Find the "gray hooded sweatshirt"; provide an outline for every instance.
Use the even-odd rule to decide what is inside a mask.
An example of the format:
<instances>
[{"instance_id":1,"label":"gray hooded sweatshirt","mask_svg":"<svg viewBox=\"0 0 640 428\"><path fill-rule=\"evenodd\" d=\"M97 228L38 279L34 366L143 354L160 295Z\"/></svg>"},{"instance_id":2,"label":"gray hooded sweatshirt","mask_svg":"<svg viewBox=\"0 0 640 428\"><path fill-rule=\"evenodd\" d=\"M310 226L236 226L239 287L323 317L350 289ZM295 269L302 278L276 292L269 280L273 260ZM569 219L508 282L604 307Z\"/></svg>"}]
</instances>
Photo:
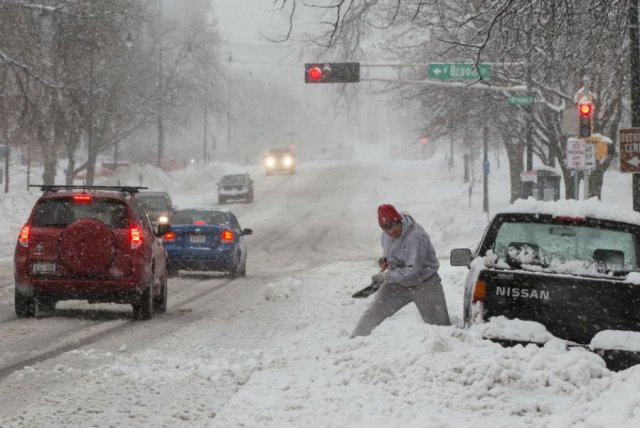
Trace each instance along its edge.
<instances>
[{"instance_id":1,"label":"gray hooded sweatshirt","mask_svg":"<svg viewBox=\"0 0 640 428\"><path fill-rule=\"evenodd\" d=\"M422 226L416 223L411 216L406 213L401 213L402 219L402 235L397 239L393 239L383 232L381 242L384 254L388 262L388 270L384 273L386 282L406 286L414 286L424 282L437 272L439 265L435 250L432 245L429 236Z\"/></svg>"}]
</instances>

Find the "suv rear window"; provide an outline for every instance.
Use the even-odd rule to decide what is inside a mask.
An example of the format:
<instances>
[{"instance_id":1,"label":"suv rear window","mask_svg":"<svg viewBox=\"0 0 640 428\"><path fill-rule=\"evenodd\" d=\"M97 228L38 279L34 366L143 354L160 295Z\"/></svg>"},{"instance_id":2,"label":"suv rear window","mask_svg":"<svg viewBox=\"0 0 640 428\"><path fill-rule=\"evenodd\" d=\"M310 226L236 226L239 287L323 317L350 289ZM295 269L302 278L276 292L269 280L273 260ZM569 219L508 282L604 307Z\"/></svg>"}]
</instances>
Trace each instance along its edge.
<instances>
[{"instance_id":1,"label":"suv rear window","mask_svg":"<svg viewBox=\"0 0 640 428\"><path fill-rule=\"evenodd\" d=\"M111 228L118 229L128 228L127 207L121 202L116 200L102 199L96 199L89 203L81 203L75 202L70 199L61 198L40 201L36 206L34 216L32 223L32 227L65 227L77 220L83 218L93 218L101 221Z\"/></svg>"}]
</instances>

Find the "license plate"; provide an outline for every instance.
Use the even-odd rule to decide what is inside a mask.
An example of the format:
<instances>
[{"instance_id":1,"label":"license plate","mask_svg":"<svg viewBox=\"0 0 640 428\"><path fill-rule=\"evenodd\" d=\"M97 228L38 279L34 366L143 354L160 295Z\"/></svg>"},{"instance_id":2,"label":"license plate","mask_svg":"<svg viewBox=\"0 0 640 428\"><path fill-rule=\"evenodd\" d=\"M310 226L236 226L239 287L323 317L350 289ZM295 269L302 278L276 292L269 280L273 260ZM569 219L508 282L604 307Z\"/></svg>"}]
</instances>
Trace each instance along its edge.
<instances>
[{"instance_id":1,"label":"license plate","mask_svg":"<svg viewBox=\"0 0 640 428\"><path fill-rule=\"evenodd\" d=\"M52 262L37 262L32 264L32 272L35 274L54 274L56 270L56 264Z\"/></svg>"},{"instance_id":2,"label":"license plate","mask_svg":"<svg viewBox=\"0 0 640 428\"><path fill-rule=\"evenodd\" d=\"M206 236L204 235L191 235L190 237L190 241L193 243L204 243L206 238Z\"/></svg>"}]
</instances>

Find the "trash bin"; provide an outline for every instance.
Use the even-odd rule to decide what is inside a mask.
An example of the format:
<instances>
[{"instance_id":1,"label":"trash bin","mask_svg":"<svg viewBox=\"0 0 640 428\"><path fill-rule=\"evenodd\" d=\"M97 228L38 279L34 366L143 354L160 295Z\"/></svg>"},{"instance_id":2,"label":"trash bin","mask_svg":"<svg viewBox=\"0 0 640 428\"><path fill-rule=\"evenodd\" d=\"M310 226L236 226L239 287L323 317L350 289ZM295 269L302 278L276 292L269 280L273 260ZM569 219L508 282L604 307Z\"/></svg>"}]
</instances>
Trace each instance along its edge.
<instances>
[{"instance_id":1,"label":"trash bin","mask_svg":"<svg viewBox=\"0 0 640 428\"><path fill-rule=\"evenodd\" d=\"M545 201L555 201L560 199L560 184L561 176L553 171L545 170L537 170L537 182L533 183L532 195L535 199Z\"/></svg>"}]
</instances>

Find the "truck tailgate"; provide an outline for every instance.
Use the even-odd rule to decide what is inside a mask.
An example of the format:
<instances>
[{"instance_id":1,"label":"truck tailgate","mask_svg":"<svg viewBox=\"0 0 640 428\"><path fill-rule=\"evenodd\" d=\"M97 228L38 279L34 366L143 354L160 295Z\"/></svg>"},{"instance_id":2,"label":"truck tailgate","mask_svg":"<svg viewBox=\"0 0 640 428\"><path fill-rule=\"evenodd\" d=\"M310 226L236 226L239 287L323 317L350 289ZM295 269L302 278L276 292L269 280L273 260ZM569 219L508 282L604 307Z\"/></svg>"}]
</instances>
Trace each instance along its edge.
<instances>
[{"instance_id":1,"label":"truck tailgate","mask_svg":"<svg viewBox=\"0 0 640 428\"><path fill-rule=\"evenodd\" d=\"M616 279L583 277L520 271L484 270L478 279L486 284L483 318L487 320L492 317L503 316L512 319L535 321L544 325L550 333L559 338L582 344L588 344L596 333L605 330L621 330L640 331L640 285L624 282Z\"/></svg>"}]
</instances>

